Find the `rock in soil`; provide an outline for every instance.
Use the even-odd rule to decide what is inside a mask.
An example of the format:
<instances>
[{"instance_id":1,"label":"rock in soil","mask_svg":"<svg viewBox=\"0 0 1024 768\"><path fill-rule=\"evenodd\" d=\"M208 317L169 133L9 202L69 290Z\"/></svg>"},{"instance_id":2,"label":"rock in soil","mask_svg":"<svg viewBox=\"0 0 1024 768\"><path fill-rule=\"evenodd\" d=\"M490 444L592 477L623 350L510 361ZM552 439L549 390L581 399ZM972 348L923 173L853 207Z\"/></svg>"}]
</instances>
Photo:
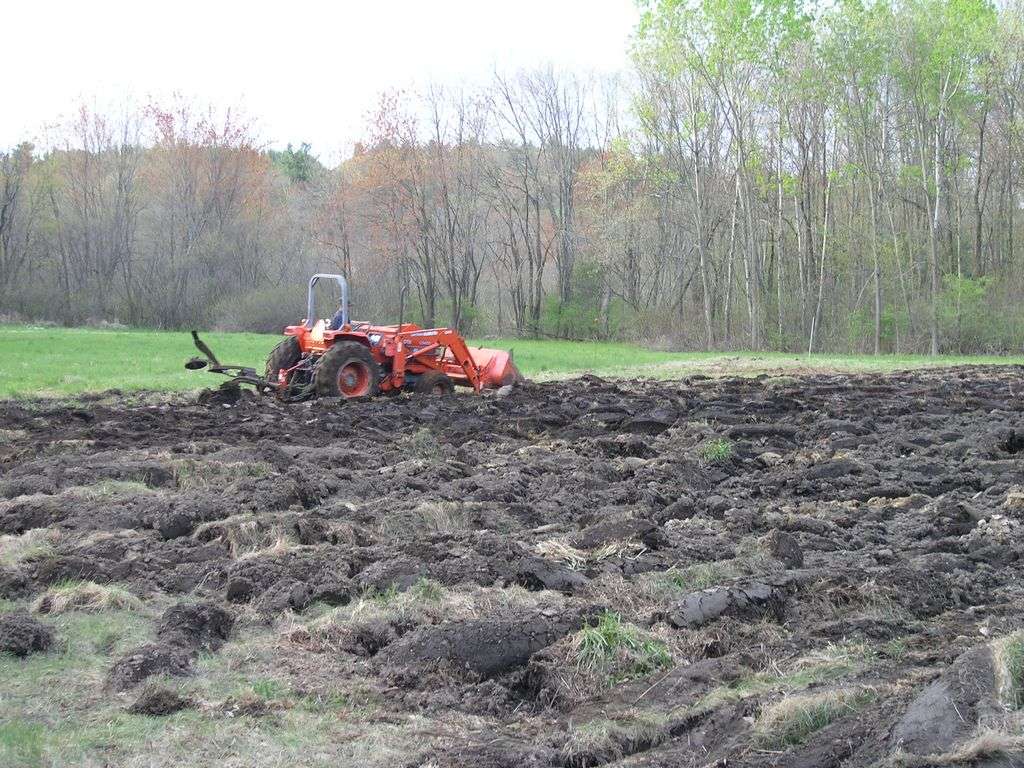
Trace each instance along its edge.
<instances>
[{"instance_id":1,"label":"rock in soil","mask_svg":"<svg viewBox=\"0 0 1024 768\"><path fill-rule=\"evenodd\" d=\"M779 622L784 621L788 591L784 586L760 582L749 582L741 585L709 589L689 594L666 612L657 616L675 628L698 628L725 616L751 619L770 617Z\"/></svg>"}]
</instances>

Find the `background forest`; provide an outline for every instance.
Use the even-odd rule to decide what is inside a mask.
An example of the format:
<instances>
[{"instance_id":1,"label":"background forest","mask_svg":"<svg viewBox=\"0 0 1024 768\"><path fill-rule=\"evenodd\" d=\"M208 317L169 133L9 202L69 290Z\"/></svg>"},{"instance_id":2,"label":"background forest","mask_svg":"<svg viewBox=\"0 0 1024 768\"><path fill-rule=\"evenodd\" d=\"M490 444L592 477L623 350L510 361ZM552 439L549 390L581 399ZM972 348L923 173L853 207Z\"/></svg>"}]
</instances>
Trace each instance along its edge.
<instances>
[{"instance_id":1,"label":"background forest","mask_svg":"<svg viewBox=\"0 0 1024 768\"><path fill-rule=\"evenodd\" d=\"M402 294L405 320L458 327L465 334L627 340L675 348L874 352L1019 352L1024 344L1024 215L1024 5L1018 0L994 5L978 0L852 0L817 4L780 0L649 0L634 36L633 70L603 77L548 69L496 74L485 84L385 93L367 119L365 137L337 168L324 167L307 144L272 152L238 112L177 101L103 114L84 106L45 150L26 143L0 152L0 314L9 320L276 332L302 315L305 280L312 271L344 271L353 281L356 318L397 321Z\"/></svg>"}]
</instances>

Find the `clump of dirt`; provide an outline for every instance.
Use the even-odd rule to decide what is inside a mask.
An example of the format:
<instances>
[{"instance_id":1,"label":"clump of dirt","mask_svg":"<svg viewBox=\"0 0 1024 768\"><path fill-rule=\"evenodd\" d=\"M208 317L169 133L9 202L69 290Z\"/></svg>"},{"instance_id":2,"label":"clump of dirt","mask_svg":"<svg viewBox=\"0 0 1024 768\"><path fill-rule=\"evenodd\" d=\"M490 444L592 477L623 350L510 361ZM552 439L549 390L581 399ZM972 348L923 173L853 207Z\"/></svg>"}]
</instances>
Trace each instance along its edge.
<instances>
[{"instance_id":1,"label":"clump of dirt","mask_svg":"<svg viewBox=\"0 0 1024 768\"><path fill-rule=\"evenodd\" d=\"M192 700L165 686L156 685L146 687L135 701L127 709L128 713L154 716L166 716L194 706Z\"/></svg>"},{"instance_id":2,"label":"clump of dirt","mask_svg":"<svg viewBox=\"0 0 1024 768\"><path fill-rule=\"evenodd\" d=\"M589 618L583 614L562 616L529 615L510 619L480 619L424 627L389 645L376 659L385 667L430 665L437 663L447 664L457 669L465 669L486 678L523 666L533 654L547 647L560 638L584 625Z\"/></svg>"},{"instance_id":3,"label":"clump of dirt","mask_svg":"<svg viewBox=\"0 0 1024 768\"><path fill-rule=\"evenodd\" d=\"M213 603L198 602L194 603L180 603L167 609L157 625L156 636L163 642L194 651L212 652L218 650L229 637L234 621L233 616L227 611Z\"/></svg>"},{"instance_id":4,"label":"clump of dirt","mask_svg":"<svg viewBox=\"0 0 1024 768\"><path fill-rule=\"evenodd\" d=\"M0 653L8 653L19 657L23 657L33 653L44 652L50 648L54 640L53 634L49 627L25 613L19 611L0 615Z\"/></svg>"},{"instance_id":5,"label":"clump of dirt","mask_svg":"<svg viewBox=\"0 0 1024 768\"><path fill-rule=\"evenodd\" d=\"M1007 366L874 374L626 382L593 378L519 386L499 397L395 398L296 404L219 392L198 405L192 396L151 396L126 405L114 397L71 402L0 402L12 460L0 461L0 596L16 606L52 606L54 594L105 596L65 602L69 622L86 609L156 615L151 642L111 660L106 698L157 675L196 675L224 665L268 695L243 695L204 710L210 717L257 716L279 709L342 713L323 720L334 745L386 722L411 745L408 764L844 766L945 763L1016 749L1024 696L1024 489L1024 415L1019 368ZM178 705L165 693L139 697L140 712ZM6 614L0 626L35 620Z\"/></svg>"},{"instance_id":6,"label":"clump of dirt","mask_svg":"<svg viewBox=\"0 0 1024 768\"><path fill-rule=\"evenodd\" d=\"M116 691L126 691L150 677L157 675L165 675L179 677L188 675L191 670L191 657L188 652L174 645L151 643L139 647L121 657L114 664L107 675L107 685Z\"/></svg>"}]
</instances>

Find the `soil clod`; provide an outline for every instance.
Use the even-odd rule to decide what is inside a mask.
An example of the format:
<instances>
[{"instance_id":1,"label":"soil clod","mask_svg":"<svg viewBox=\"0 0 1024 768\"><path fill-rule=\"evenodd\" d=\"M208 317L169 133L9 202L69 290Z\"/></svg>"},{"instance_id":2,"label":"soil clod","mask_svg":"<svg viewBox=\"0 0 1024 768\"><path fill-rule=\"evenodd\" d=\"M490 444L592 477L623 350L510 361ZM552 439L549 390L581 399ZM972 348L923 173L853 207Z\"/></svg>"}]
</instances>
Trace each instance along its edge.
<instances>
[{"instance_id":1,"label":"soil clod","mask_svg":"<svg viewBox=\"0 0 1024 768\"><path fill-rule=\"evenodd\" d=\"M54 640L53 632L44 624L25 613L19 612L0 615L0 653L7 653L20 657L24 657L30 654L44 652L50 648Z\"/></svg>"}]
</instances>

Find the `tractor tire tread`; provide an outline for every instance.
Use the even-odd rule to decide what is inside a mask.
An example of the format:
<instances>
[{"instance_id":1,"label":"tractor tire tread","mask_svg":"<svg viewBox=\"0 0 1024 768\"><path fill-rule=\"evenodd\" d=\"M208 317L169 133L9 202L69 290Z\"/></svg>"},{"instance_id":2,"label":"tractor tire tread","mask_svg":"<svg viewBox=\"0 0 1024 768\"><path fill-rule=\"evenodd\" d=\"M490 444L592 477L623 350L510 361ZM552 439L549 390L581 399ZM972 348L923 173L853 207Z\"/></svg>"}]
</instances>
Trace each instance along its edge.
<instances>
[{"instance_id":1,"label":"tractor tire tread","mask_svg":"<svg viewBox=\"0 0 1024 768\"><path fill-rule=\"evenodd\" d=\"M278 370L291 368L298 363L302 356L301 350L297 337L289 336L280 341L273 349L267 359L265 370L265 377L271 384L277 384Z\"/></svg>"},{"instance_id":2,"label":"tractor tire tread","mask_svg":"<svg viewBox=\"0 0 1024 768\"><path fill-rule=\"evenodd\" d=\"M354 358L366 363L370 370L370 385L366 397L378 395L381 369L371 352L365 345L355 341L336 342L322 355L314 370L313 379L318 395L326 397L340 397L337 381L339 371L345 364Z\"/></svg>"},{"instance_id":3,"label":"tractor tire tread","mask_svg":"<svg viewBox=\"0 0 1024 768\"><path fill-rule=\"evenodd\" d=\"M451 378L439 371L428 371L419 377L414 387L414 391L421 394L434 394L435 388L439 386L444 390L441 394L446 396L454 393L454 384Z\"/></svg>"}]
</instances>

